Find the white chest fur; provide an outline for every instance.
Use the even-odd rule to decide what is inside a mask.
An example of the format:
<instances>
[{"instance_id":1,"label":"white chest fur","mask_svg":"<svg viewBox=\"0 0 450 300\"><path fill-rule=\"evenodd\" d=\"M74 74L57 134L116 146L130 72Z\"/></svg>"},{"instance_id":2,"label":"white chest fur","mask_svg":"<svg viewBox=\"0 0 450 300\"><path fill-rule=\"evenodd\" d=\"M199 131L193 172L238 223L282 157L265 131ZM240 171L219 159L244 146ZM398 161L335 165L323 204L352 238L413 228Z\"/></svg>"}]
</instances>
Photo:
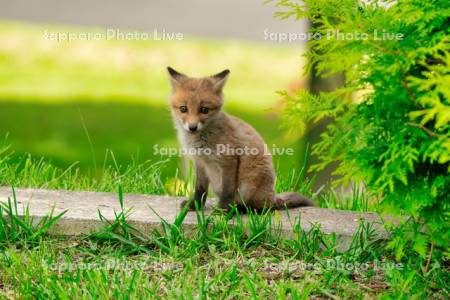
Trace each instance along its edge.
<instances>
[{"instance_id":1,"label":"white chest fur","mask_svg":"<svg viewBox=\"0 0 450 300\"><path fill-rule=\"evenodd\" d=\"M193 160L195 167L200 167L204 169L209 180L214 193L217 195L221 195L222 185L222 168L220 162L220 156L216 155L215 145L209 144L207 139L203 138L198 134L191 134L181 129L178 132L178 138L184 153L188 153L186 156Z\"/></svg>"}]
</instances>

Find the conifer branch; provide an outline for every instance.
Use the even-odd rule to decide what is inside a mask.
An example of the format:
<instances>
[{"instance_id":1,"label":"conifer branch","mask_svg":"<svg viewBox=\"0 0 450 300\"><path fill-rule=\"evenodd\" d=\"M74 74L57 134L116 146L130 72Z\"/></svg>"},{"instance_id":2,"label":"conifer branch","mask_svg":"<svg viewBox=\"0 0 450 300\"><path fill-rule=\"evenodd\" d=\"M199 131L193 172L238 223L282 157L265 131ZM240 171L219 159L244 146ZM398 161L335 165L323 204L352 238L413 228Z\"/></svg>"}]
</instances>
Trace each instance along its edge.
<instances>
[{"instance_id":1,"label":"conifer branch","mask_svg":"<svg viewBox=\"0 0 450 300\"><path fill-rule=\"evenodd\" d=\"M429 135L435 137L441 137L441 135L434 132L424 126L420 124L411 122L407 122L406 125L407 125L422 129L424 131Z\"/></svg>"}]
</instances>

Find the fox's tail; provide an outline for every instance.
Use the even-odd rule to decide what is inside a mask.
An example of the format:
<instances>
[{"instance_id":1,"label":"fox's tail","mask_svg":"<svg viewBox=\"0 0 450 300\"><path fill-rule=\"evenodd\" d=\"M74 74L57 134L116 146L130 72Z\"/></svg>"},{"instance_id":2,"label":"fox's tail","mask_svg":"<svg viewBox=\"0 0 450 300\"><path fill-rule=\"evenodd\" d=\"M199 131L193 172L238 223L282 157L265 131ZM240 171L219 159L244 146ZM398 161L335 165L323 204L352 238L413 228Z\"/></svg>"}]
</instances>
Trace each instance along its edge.
<instances>
[{"instance_id":1,"label":"fox's tail","mask_svg":"<svg viewBox=\"0 0 450 300\"><path fill-rule=\"evenodd\" d=\"M303 206L315 206L314 202L304 196L301 195L295 192L285 192L276 195L275 198L274 208L277 209L291 208Z\"/></svg>"}]
</instances>

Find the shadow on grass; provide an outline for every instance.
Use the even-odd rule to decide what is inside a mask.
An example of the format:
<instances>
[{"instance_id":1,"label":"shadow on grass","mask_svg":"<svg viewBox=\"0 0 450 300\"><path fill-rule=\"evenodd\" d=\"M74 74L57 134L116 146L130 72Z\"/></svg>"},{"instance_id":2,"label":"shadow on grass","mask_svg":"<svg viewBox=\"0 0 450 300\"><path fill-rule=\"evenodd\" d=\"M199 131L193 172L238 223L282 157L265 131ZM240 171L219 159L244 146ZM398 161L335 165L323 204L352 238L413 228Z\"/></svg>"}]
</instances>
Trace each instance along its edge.
<instances>
[{"instance_id":1,"label":"shadow on grass","mask_svg":"<svg viewBox=\"0 0 450 300\"><path fill-rule=\"evenodd\" d=\"M0 138L7 136L6 144L10 144L15 156L29 153L35 157L44 157L52 161L55 165L65 168L77 160L82 171L101 169L107 156L107 149L112 151L118 164L128 164L132 158L139 162L150 160L154 161L169 158L154 154L154 145L174 147L178 145L169 110L166 106L149 105L123 101L103 102L90 102L84 99L67 103L44 103L28 101L12 101L0 100L0 111L2 112L0 120ZM262 135L269 145L282 143L282 132L279 128L279 121L276 116L268 113L243 111L235 108L230 108L226 111L243 119L255 127ZM299 168L301 154L298 150L298 143L294 143L295 156L279 156L275 158L280 167L279 171L286 174L293 167ZM174 175L180 161L178 157L171 157L162 171L163 175L170 177Z\"/></svg>"}]
</instances>

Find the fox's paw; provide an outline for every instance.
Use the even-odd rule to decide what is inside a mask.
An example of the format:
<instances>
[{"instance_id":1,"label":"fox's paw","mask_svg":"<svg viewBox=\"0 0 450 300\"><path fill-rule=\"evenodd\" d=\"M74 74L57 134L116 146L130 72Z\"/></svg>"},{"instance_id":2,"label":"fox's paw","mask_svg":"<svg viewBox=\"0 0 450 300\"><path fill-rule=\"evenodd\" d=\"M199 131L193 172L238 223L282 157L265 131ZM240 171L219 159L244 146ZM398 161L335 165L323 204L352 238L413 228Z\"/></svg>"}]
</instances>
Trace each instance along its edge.
<instances>
[{"instance_id":1,"label":"fox's paw","mask_svg":"<svg viewBox=\"0 0 450 300\"><path fill-rule=\"evenodd\" d=\"M234 204L223 201L219 201L217 207L218 210L222 211L222 212L227 214L233 211L235 206Z\"/></svg>"}]
</instances>

